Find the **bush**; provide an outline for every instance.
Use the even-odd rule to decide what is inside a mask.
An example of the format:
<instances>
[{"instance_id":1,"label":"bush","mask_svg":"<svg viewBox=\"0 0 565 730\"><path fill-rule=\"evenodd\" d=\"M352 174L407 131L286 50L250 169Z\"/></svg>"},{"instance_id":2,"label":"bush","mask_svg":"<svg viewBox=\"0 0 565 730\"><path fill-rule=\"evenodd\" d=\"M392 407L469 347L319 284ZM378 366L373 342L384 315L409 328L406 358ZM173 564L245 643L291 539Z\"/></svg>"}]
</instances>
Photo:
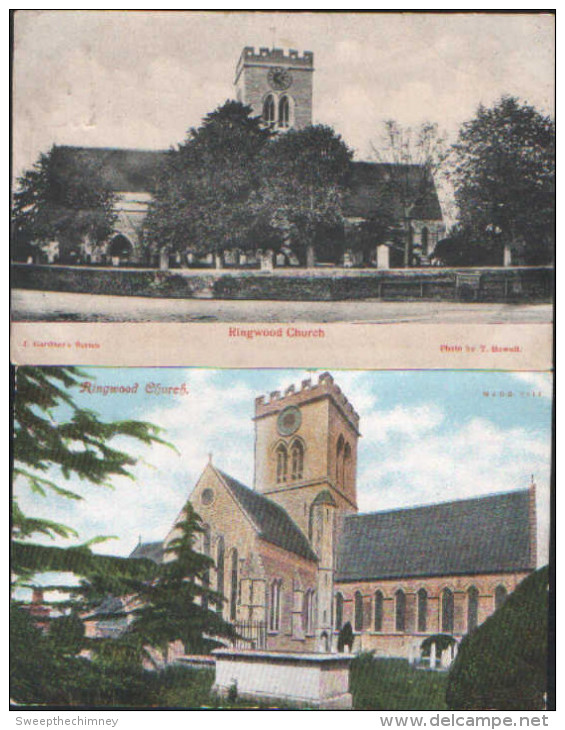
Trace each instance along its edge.
<instances>
[{"instance_id":1,"label":"bush","mask_svg":"<svg viewBox=\"0 0 565 730\"><path fill-rule=\"evenodd\" d=\"M350 622L346 622L342 627L339 633L338 637L337 648L340 653L344 651L345 646L349 646L349 651L351 651L353 645L354 637L352 627Z\"/></svg>"},{"instance_id":2,"label":"bush","mask_svg":"<svg viewBox=\"0 0 565 730\"><path fill-rule=\"evenodd\" d=\"M508 598L502 607L491 616L477 629L463 639L456 659L449 674L446 698L449 709L460 710L536 710L545 709L544 694L547 688L548 612L548 570L547 565L526 578Z\"/></svg>"}]
</instances>

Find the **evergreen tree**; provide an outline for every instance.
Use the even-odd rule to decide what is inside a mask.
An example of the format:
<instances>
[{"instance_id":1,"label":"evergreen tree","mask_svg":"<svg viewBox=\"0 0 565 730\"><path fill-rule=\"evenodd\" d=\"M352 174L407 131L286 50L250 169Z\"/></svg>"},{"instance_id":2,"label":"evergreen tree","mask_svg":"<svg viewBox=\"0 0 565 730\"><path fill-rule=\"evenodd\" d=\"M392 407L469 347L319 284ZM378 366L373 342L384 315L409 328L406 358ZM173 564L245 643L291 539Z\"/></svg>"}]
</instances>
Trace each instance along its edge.
<instances>
[{"instance_id":1,"label":"evergreen tree","mask_svg":"<svg viewBox=\"0 0 565 730\"><path fill-rule=\"evenodd\" d=\"M165 246L170 251L184 252L188 249L198 253L217 251L236 246L246 248L252 244L252 232L257 224L249 214L247 205L253 192L257 190L259 183L255 159L272 133L264 129L258 117L252 117L252 108L235 101L228 101L206 116L199 128L190 130L186 140L175 149L170 150L145 222L144 238L151 254Z\"/></svg>"},{"instance_id":2,"label":"evergreen tree","mask_svg":"<svg viewBox=\"0 0 565 730\"><path fill-rule=\"evenodd\" d=\"M475 118L462 125L457 143L453 147L454 162L453 179L461 227L475 233L476 238L484 238L490 234L491 246L501 248L501 243L510 245L521 260L532 264L549 263L553 260L555 201L555 129L553 120L539 112L533 107L513 97L504 97L491 108L479 106Z\"/></svg>"},{"instance_id":3,"label":"evergreen tree","mask_svg":"<svg viewBox=\"0 0 565 730\"><path fill-rule=\"evenodd\" d=\"M133 602L138 607L132 611L134 619L123 639L126 644L142 647L158 648L165 657L169 643L180 641L187 653L201 653L215 646L215 637L234 637L234 628L224 620L217 608L225 598L221 594L209 588L209 574L214 565L212 558L195 549L195 544L204 531L201 520L191 504L187 503L179 520L176 524L171 539L164 549L164 560L153 580L140 583Z\"/></svg>"},{"instance_id":4,"label":"evergreen tree","mask_svg":"<svg viewBox=\"0 0 565 730\"><path fill-rule=\"evenodd\" d=\"M34 166L20 177L14 195L12 229L13 259L25 259L29 253L41 251L41 245L56 239L59 244L59 256L62 261L76 260L81 242L86 239L95 245L103 242L111 235L116 218L115 207L115 195L105 183L95 161L84 155L80 156L62 155L60 149L54 147L46 154L41 154Z\"/></svg>"}]
</instances>

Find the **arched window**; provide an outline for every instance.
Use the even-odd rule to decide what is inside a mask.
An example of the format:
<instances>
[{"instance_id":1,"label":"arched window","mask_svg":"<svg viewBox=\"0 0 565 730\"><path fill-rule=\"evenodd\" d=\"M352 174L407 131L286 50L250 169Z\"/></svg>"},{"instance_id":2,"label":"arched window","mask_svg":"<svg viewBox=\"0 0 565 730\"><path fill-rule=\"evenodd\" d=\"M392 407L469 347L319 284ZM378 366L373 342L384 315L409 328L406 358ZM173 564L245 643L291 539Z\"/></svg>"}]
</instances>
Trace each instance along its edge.
<instances>
[{"instance_id":1,"label":"arched window","mask_svg":"<svg viewBox=\"0 0 565 730\"><path fill-rule=\"evenodd\" d=\"M301 442L295 439L291 447L291 479L301 479L303 475L304 455L304 448Z\"/></svg>"},{"instance_id":2,"label":"arched window","mask_svg":"<svg viewBox=\"0 0 565 730\"><path fill-rule=\"evenodd\" d=\"M338 486L341 484L342 470L343 452L344 448L344 441L343 436L340 435L337 442L336 451L336 483Z\"/></svg>"},{"instance_id":3,"label":"arched window","mask_svg":"<svg viewBox=\"0 0 565 730\"><path fill-rule=\"evenodd\" d=\"M354 629L359 632L363 630L363 600L362 595L358 590L354 596Z\"/></svg>"},{"instance_id":4,"label":"arched window","mask_svg":"<svg viewBox=\"0 0 565 730\"><path fill-rule=\"evenodd\" d=\"M427 612L428 596L427 592L424 588L420 588L417 594L417 623L419 632L425 632L427 629Z\"/></svg>"},{"instance_id":5,"label":"arched window","mask_svg":"<svg viewBox=\"0 0 565 730\"><path fill-rule=\"evenodd\" d=\"M302 616L303 630L305 634L310 634L314 632L314 589L310 589L305 592L303 600L303 609Z\"/></svg>"},{"instance_id":6,"label":"arched window","mask_svg":"<svg viewBox=\"0 0 565 730\"><path fill-rule=\"evenodd\" d=\"M210 528L208 525L204 525L203 540L203 551L204 555L210 556L211 540ZM203 575L202 584L205 589L209 589L210 583L210 569L208 568ZM209 599L205 592L202 596L201 606L205 610L207 610L209 605Z\"/></svg>"},{"instance_id":7,"label":"arched window","mask_svg":"<svg viewBox=\"0 0 565 730\"><path fill-rule=\"evenodd\" d=\"M502 585L498 585L495 590L495 610L498 610L502 606L505 601L507 597L507 589Z\"/></svg>"},{"instance_id":8,"label":"arched window","mask_svg":"<svg viewBox=\"0 0 565 730\"><path fill-rule=\"evenodd\" d=\"M335 629L339 631L342 627L343 623L343 596L340 592L336 594L335 603L336 616L335 623Z\"/></svg>"},{"instance_id":9,"label":"arched window","mask_svg":"<svg viewBox=\"0 0 565 730\"><path fill-rule=\"evenodd\" d=\"M405 631L406 623L406 597L403 590L400 589L395 592L395 627L396 631L403 632Z\"/></svg>"},{"instance_id":10,"label":"arched window","mask_svg":"<svg viewBox=\"0 0 565 730\"><path fill-rule=\"evenodd\" d=\"M233 622L236 618L237 614L238 580L238 551L234 548L232 553L231 570L231 579L230 602L230 618Z\"/></svg>"},{"instance_id":11,"label":"arched window","mask_svg":"<svg viewBox=\"0 0 565 730\"><path fill-rule=\"evenodd\" d=\"M453 633L454 625L454 598L453 593L449 588L445 588L442 592L442 632L447 633Z\"/></svg>"},{"instance_id":12,"label":"arched window","mask_svg":"<svg viewBox=\"0 0 565 730\"><path fill-rule=\"evenodd\" d=\"M467 631L469 632L475 629L478 624L478 608L479 592L475 586L471 586L467 592Z\"/></svg>"},{"instance_id":13,"label":"arched window","mask_svg":"<svg viewBox=\"0 0 565 730\"><path fill-rule=\"evenodd\" d=\"M276 477L277 483L281 483L286 482L287 478L287 469L288 457L287 450L285 445L281 443L276 450L276 462L277 466Z\"/></svg>"},{"instance_id":14,"label":"arched window","mask_svg":"<svg viewBox=\"0 0 565 730\"><path fill-rule=\"evenodd\" d=\"M225 550L224 539L221 535L218 540L217 551L217 560L216 564L217 570L217 590L220 594L224 595L224 580L225 558ZM219 601L217 605L217 612L222 615L223 609L223 601Z\"/></svg>"},{"instance_id":15,"label":"arched window","mask_svg":"<svg viewBox=\"0 0 565 730\"><path fill-rule=\"evenodd\" d=\"M276 121L275 110L275 103L273 95L269 94L266 98L264 102L263 109L263 119L264 123L271 127L275 125Z\"/></svg>"},{"instance_id":16,"label":"arched window","mask_svg":"<svg viewBox=\"0 0 565 730\"><path fill-rule=\"evenodd\" d=\"M421 231L421 247L423 255L427 256L429 252L429 231L427 227L423 227Z\"/></svg>"},{"instance_id":17,"label":"arched window","mask_svg":"<svg viewBox=\"0 0 565 730\"><path fill-rule=\"evenodd\" d=\"M273 581L271 585L269 615L269 629L272 631L279 631L280 625L280 601L281 585L282 581L279 579Z\"/></svg>"},{"instance_id":18,"label":"arched window","mask_svg":"<svg viewBox=\"0 0 565 730\"><path fill-rule=\"evenodd\" d=\"M343 468L342 485L345 489L345 487L349 486L350 471L351 463L351 448L349 443L346 443L344 447L343 464Z\"/></svg>"},{"instance_id":19,"label":"arched window","mask_svg":"<svg viewBox=\"0 0 565 730\"><path fill-rule=\"evenodd\" d=\"M279 121L278 123L280 128L289 128L290 124L290 105L289 100L287 96L282 96L279 101Z\"/></svg>"},{"instance_id":20,"label":"arched window","mask_svg":"<svg viewBox=\"0 0 565 730\"><path fill-rule=\"evenodd\" d=\"M380 590L376 590L374 598L375 603L374 612L374 630L377 632L381 632L383 628L383 603L384 599L383 594Z\"/></svg>"}]
</instances>

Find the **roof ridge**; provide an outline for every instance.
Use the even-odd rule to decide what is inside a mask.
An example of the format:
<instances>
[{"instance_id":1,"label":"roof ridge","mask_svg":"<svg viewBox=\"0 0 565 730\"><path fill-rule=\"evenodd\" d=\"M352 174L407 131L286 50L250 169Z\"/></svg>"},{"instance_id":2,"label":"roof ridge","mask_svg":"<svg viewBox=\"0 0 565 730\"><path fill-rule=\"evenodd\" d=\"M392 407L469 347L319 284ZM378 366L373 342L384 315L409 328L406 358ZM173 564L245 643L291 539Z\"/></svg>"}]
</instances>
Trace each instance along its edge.
<instances>
[{"instance_id":1,"label":"roof ridge","mask_svg":"<svg viewBox=\"0 0 565 730\"><path fill-rule=\"evenodd\" d=\"M361 512L345 515L345 519L351 519L376 515L383 515L392 513L414 511L429 508L457 504L461 504L493 498L506 496L514 494L528 493L530 487L513 490L507 490L503 492L490 492L486 494L463 498L439 502L425 503L408 507L400 507L371 512Z\"/></svg>"}]
</instances>

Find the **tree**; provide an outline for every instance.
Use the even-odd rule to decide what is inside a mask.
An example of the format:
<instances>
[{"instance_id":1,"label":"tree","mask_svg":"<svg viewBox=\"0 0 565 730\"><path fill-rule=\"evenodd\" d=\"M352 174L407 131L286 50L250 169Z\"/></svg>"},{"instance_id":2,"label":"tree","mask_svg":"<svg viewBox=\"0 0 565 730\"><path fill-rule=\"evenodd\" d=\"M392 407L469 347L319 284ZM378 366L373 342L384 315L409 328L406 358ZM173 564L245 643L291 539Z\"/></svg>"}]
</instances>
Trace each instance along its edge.
<instances>
[{"instance_id":1,"label":"tree","mask_svg":"<svg viewBox=\"0 0 565 730\"><path fill-rule=\"evenodd\" d=\"M322 244L320 232L343 224L342 209L343 188L353 154L342 139L329 126L317 125L298 130L292 130L280 135L263 148L260 163L261 187L253 202L254 214L265 217L272 227L279 232L280 240L303 251ZM314 263L310 253L308 264Z\"/></svg>"},{"instance_id":2,"label":"tree","mask_svg":"<svg viewBox=\"0 0 565 730\"><path fill-rule=\"evenodd\" d=\"M456 710L544 710L544 695L547 690L548 666L547 662L548 640L548 590L549 574L547 565L527 577L507 599L503 605L479 627L462 640L456 659L450 671L446 695L448 708Z\"/></svg>"},{"instance_id":3,"label":"tree","mask_svg":"<svg viewBox=\"0 0 565 730\"><path fill-rule=\"evenodd\" d=\"M389 238L403 249L403 263L405 267L412 265L411 220L414 216L415 207L423 204L436 194L436 179L443 179L443 166L448 154L445 136L440 131L436 123L426 122L416 127L404 127L394 120L386 120L379 140L371 144L375 158L380 162L391 166L388 176L382 182L381 188L377 193L379 204L379 213L371 223L370 231L382 240Z\"/></svg>"},{"instance_id":4,"label":"tree","mask_svg":"<svg viewBox=\"0 0 565 730\"><path fill-rule=\"evenodd\" d=\"M263 127L258 117L252 117L252 108L235 101L228 101L207 115L199 128L190 130L184 143L170 150L145 222L144 239L151 254L165 246L170 251L183 252L189 248L198 253L219 252L228 247L246 248L253 244L251 233L256 224L247 207L250 197L259 185L255 160L272 133Z\"/></svg>"},{"instance_id":5,"label":"tree","mask_svg":"<svg viewBox=\"0 0 565 730\"><path fill-rule=\"evenodd\" d=\"M179 520L175 525L173 536L165 548L165 557L153 580L140 582L132 603L138 606L132 612L134 619L120 643L136 647L139 652L145 647L158 648L165 657L169 644L180 641L188 653L200 653L216 645L212 637L234 637L235 632L232 626L223 620L219 611L212 610L209 605L218 606L224 599L221 594L209 588L209 574L214 564L210 557L195 550L195 543L204 530L201 520L190 503L187 503Z\"/></svg>"},{"instance_id":6,"label":"tree","mask_svg":"<svg viewBox=\"0 0 565 730\"><path fill-rule=\"evenodd\" d=\"M115 195L104 181L99 168L91 158L85 155L79 156L65 155L63 150L54 146L48 153L40 155L34 166L20 177L14 197L12 224L13 255L15 259L25 258L30 252L40 253L42 245L54 240L59 243L59 256L62 261L77 260L81 243L86 240L95 245L102 243L111 235L116 218L115 207Z\"/></svg>"},{"instance_id":7,"label":"tree","mask_svg":"<svg viewBox=\"0 0 565 730\"><path fill-rule=\"evenodd\" d=\"M480 105L474 118L461 126L458 139L453 148L454 161L452 174L461 227L474 231L480 238L490 233L512 248L525 263L534 264L550 263L553 259L555 202L554 196L555 154L555 129L553 120L526 103L521 103L516 97L504 96L491 109Z\"/></svg>"}]
</instances>

